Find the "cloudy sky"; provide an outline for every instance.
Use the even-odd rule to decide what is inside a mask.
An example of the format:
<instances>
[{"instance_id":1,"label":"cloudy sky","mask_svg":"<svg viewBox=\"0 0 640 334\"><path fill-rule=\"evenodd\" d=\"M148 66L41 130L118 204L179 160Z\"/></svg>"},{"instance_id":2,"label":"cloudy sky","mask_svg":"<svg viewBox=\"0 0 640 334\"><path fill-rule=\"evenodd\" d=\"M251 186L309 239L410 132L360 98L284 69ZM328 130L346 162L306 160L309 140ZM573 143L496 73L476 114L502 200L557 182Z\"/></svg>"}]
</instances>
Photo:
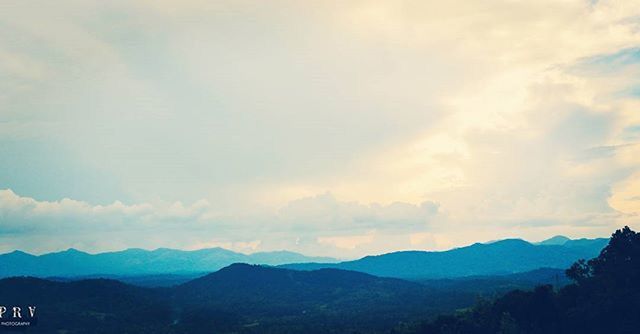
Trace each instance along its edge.
<instances>
[{"instance_id":1,"label":"cloudy sky","mask_svg":"<svg viewBox=\"0 0 640 334\"><path fill-rule=\"evenodd\" d=\"M193 249L218 246L244 252L282 249L347 258L402 249L445 249L470 243L511 237L540 240L560 233L572 237L604 237L622 225L640 226L640 1L421 1L157 1L0 1L0 253L17 249L39 253L72 247L91 252L137 247Z\"/></svg>"}]
</instances>

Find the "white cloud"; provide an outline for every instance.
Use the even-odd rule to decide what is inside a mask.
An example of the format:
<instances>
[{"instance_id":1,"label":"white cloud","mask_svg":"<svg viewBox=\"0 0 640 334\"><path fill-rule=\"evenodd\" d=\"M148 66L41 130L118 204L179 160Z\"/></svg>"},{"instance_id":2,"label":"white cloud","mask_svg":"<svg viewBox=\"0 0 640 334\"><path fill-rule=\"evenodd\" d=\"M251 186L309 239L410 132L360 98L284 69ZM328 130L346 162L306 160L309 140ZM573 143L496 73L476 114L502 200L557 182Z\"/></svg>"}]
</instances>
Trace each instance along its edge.
<instances>
[{"instance_id":1,"label":"white cloud","mask_svg":"<svg viewBox=\"0 0 640 334\"><path fill-rule=\"evenodd\" d=\"M193 249L208 247L222 247L244 252L281 249L302 250L314 254L322 250L327 253L345 256L339 249L357 250L355 246L386 233L401 234L424 229L437 214L438 206L430 201L418 206L405 203L395 203L385 206L377 204L365 205L353 202L340 202L329 194L294 201L277 212L250 217L218 215L206 200L199 200L188 206L180 202L168 203L144 203L128 205L118 201L108 205L93 205L89 203L66 198L58 201L39 201L32 198L20 196L9 189L0 190L0 237L3 241L1 251L15 248L37 252L57 250L72 246L93 251L100 251L131 247L153 248L170 247ZM369 232L365 238L352 235L375 229L375 233Z\"/></svg>"},{"instance_id":2,"label":"white cloud","mask_svg":"<svg viewBox=\"0 0 640 334\"><path fill-rule=\"evenodd\" d=\"M86 202L65 198L58 201L39 201L32 198L19 196L10 189L0 190L0 213L2 220L0 231L4 233L26 233L21 231L36 231L40 232L69 230L74 231L96 231L96 233L114 228L135 230L143 226L152 227L161 222L182 223L186 222L190 224L197 223L206 211L209 205L205 200L200 200L189 206L184 206L181 202L152 204L145 203L130 205L126 205L119 201L106 205L92 205Z\"/></svg>"},{"instance_id":3,"label":"white cloud","mask_svg":"<svg viewBox=\"0 0 640 334\"><path fill-rule=\"evenodd\" d=\"M340 249L353 250L360 246L372 243L375 239L374 233L370 232L363 235L345 236L323 237L318 237L318 242L321 244L327 244L331 245Z\"/></svg>"},{"instance_id":4,"label":"white cloud","mask_svg":"<svg viewBox=\"0 0 640 334\"><path fill-rule=\"evenodd\" d=\"M438 213L438 204L431 202L424 202L419 205L399 202L395 202L388 205L382 205L375 203L367 205L356 202L343 202L338 200L330 193L324 194L295 200L290 202L278 212L278 219L285 223L285 227L293 231L304 230L313 231L318 234L335 234L344 231L348 233L359 232L375 229L389 232L400 231L404 232L425 229Z\"/></svg>"}]
</instances>

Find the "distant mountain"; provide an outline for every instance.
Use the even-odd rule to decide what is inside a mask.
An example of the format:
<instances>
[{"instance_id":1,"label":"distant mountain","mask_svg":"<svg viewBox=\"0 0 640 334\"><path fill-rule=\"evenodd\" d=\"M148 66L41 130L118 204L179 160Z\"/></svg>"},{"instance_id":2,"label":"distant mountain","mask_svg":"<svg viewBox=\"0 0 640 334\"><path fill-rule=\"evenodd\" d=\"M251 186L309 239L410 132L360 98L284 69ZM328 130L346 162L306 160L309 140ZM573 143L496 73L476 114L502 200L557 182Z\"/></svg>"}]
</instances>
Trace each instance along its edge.
<instances>
[{"instance_id":1,"label":"distant mountain","mask_svg":"<svg viewBox=\"0 0 640 334\"><path fill-rule=\"evenodd\" d=\"M571 240L567 237L560 235L558 235L551 238L541 241L535 244L542 245L563 245L567 242Z\"/></svg>"},{"instance_id":2,"label":"distant mountain","mask_svg":"<svg viewBox=\"0 0 640 334\"><path fill-rule=\"evenodd\" d=\"M562 245L565 247L573 248L592 249L597 249L602 250L608 243L610 239L603 238L589 239L583 238L581 239L573 239L569 240Z\"/></svg>"},{"instance_id":3,"label":"distant mountain","mask_svg":"<svg viewBox=\"0 0 640 334\"><path fill-rule=\"evenodd\" d=\"M140 249L128 249L123 251L94 254L85 253L74 249L37 256L18 251L0 255L0 277L20 276L55 277L90 276L100 275L135 276L143 275L208 273L238 262L255 264L276 265L295 262L336 262L337 260L329 258L309 257L296 253L284 251L255 253L248 255L234 252L220 248L214 248L191 251L186 251L162 248L151 251Z\"/></svg>"},{"instance_id":4,"label":"distant mountain","mask_svg":"<svg viewBox=\"0 0 640 334\"><path fill-rule=\"evenodd\" d=\"M591 239L567 240L561 245L550 245L532 244L520 239L507 239L486 244L477 243L472 245L441 252L413 251L406 251L390 253L376 256L368 256L358 260L331 264L321 263L292 264L282 265L284 268L300 270L316 270L322 268L332 268L357 271L383 277L392 277L410 279L423 279L446 278L486 275L497 275L524 272L542 268L566 268L579 259L589 259L597 256L607 243L609 239Z\"/></svg>"},{"instance_id":5,"label":"distant mountain","mask_svg":"<svg viewBox=\"0 0 640 334\"><path fill-rule=\"evenodd\" d=\"M285 251L255 253L248 255L217 248L186 251L163 248L150 251L141 249L128 249L123 251L91 254L73 249L37 256L18 251L0 255L0 277L20 276L55 277L58 281L70 277L91 278L102 277L116 279L145 286L165 286L178 284L203 274L210 273L234 263L262 264L297 270L308 270L330 268L363 272L378 276L411 279L431 279L486 275L498 275L523 272L545 267L550 268L566 268L578 259L596 257L609 239L582 239L574 240L558 236L534 245L519 239L507 239L485 244L477 243L469 246L441 252L409 251L397 252L374 256L368 256L358 260L337 263L336 259L305 256L301 254Z\"/></svg>"}]
</instances>

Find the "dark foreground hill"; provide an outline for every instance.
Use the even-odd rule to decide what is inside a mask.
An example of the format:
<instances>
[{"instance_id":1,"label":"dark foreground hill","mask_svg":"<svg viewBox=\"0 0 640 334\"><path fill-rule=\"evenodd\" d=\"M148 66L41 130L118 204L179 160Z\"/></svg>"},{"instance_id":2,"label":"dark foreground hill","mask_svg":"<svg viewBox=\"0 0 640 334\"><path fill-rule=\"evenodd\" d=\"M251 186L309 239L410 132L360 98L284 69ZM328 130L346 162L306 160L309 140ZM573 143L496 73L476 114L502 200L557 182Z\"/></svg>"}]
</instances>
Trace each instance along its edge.
<instances>
[{"instance_id":1,"label":"dark foreground hill","mask_svg":"<svg viewBox=\"0 0 640 334\"><path fill-rule=\"evenodd\" d=\"M442 309L437 303L437 296L423 285L402 280L381 278L362 273L331 269L306 272L239 264L235 264L219 271L174 288L176 304L190 304L189 313L198 313L198 310L220 310L243 315L243 324L254 328L257 333L271 332L278 333L289 327L293 332L342 333L357 329L369 332L389 328L389 324L410 320L432 308ZM199 324L195 323L193 329L197 330Z\"/></svg>"},{"instance_id":2,"label":"dark foreground hill","mask_svg":"<svg viewBox=\"0 0 640 334\"><path fill-rule=\"evenodd\" d=\"M25 310L30 306L36 306L37 325L27 328L26 333L94 333L98 334L117 333L162 333L172 320L170 305L159 291L130 286L117 281L100 279L71 282L55 282L36 278L22 277L0 279L0 304L10 309L1 320L10 321L12 307L17 306ZM12 327L5 327L0 321L0 332L9 331Z\"/></svg>"},{"instance_id":3,"label":"dark foreground hill","mask_svg":"<svg viewBox=\"0 0 640 334\"><path fill-rule=\"evenodd\" d=\"M406 251L390 253L376 256L368 256L358 260L338 263L311 263L282 265L283 268L302 270L316 270L322 268L331 268L357 271L383 277L392 277L408 279L431 279L486 275L495 275L525 272L541 268L566 268L579 259L588 259L597 256L607 243L607 239L592 239L566 240L561 244L532 244L520 239L508 239L484 244L478 243L468 246L441 252L413 251Z\"/></svg>"}]
</instances>

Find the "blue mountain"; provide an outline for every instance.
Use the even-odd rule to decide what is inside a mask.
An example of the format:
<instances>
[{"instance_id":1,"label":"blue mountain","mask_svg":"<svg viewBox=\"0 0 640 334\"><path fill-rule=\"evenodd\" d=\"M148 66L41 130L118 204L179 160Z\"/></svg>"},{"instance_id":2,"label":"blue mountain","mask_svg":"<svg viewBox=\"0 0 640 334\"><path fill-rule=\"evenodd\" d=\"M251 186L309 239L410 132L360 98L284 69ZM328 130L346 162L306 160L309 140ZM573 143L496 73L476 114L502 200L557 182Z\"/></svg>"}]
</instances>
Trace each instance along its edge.
<instances>
[{"instance_id":1,"label":"blue mountain","mask_svg":"<svg viewBox=\"0 0 640 334\"><path fill-rule=\"evenodd\" d=\"M569 237L558 235L542 241L541 241L535 244L542 245L563 245L572 239L567 238Z\"/></svg>"},{"instance_id":2,"label":"blue mountain","mask_svg":"<svg viewBox=\"0 0 640 334\"><path fill-rule=\"evenodd\" d=\"M64 251L35 256L24 252L18 251L0 255L0 277L21 276L51 277L126 276L152 275L163 274L180 274L209 273L238 262L255 264L274 265L296 262L337 262L333 258L309 257L297 253L284 251L255 253L247 255L220 248L213 248L189 251L161 248L155 250L133 249L95 254L86 253L72 248Z\"/></svg>"},{"instance_id":3,"label":"blue mountain","mask_svg":"<svg viewBox=\"0 0 640 334\"><path fill-rule=\"evenodd\" d=\"M153 275L182 275L183 277L169 277L169 283L183 281L205 273L213 272L234 263L261 264L299 270L311 270L329 268L356 271L378 276L411 279L432 279L519 273L542 268L566 268L579 259L588 259L597 256L609 239L582 239L574 240L555 237L544 242L533 244L520 239L509 239L488 243L478 243L468 246L440 252L416 251L403 251L374 256L367 256L358 260L342 262L329 258L308 257L301 254L285 251L242 254L220 248L213 248L189 251L161 248L155 250L129 249L122 251L91 254L74 249L37 256L18 251L0 255L0 277L21 276L52 277L109 277L128 281L121 278L148 276L154 281L161 278Z\"/></svg>"},{"instance_id":4,"label":"blue mountain","mask_svg":"<svg viewBox=\"0 0 640 334\"><path fill-rule=\"evenodd\" d=\"M403 251L374 256L368 256L358 260L335 263L314 263L292 264L283 265L284 268L299 270L315 270L323 268L330 268L357 271L383 277L391 277L409 279L430 279L490 275L500 275L525 272L541 268L558 268L565 269L578 259L589 259L597 256L607 243L609 239L592 239L566 240L562 245L554 244L533 244L520 239L507 239L485 244L479 243L468 246L440 252L418 251Z\"/></svg>"}]
</instances>

